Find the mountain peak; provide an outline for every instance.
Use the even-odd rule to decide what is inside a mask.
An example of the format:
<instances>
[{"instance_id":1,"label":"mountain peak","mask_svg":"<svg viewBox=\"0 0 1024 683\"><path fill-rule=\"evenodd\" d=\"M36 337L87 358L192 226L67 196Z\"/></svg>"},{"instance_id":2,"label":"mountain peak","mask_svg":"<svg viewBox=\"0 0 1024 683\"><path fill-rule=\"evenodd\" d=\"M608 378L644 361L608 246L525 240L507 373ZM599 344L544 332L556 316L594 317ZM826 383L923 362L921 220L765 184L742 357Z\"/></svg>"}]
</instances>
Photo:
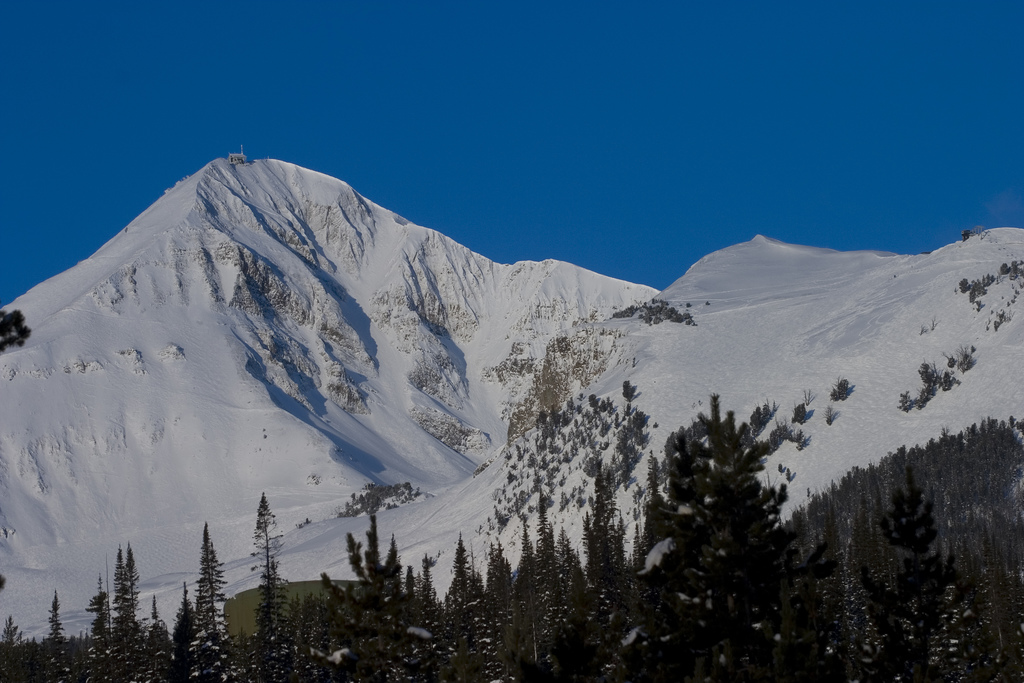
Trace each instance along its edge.
<instances>
[{"instance_id":1,"label":"mountain peak","mask_svg":"<svg viewBox=\"0 0 1024 683\"><path fill-rule=\"evenodd\" d=\"M193 542L181 530L198 533L207 520L214 532L245 540L255 502L265 491L284 526L308 518L325 519L367 484L410 484L432 494L471 479L474 470L504 444L512 423L527 425L548 402L560 403L619 361L617 337L595 329L616 310L652 296L655 290L602 276L562 262L497 264L430 229L415 225L364 198L343 181L285 162L264 159L237 165L218 158L179 182L89 258L14 301L34 330L28 345L0 356L0 412L4 417L0 440L0 559L11 585L30 586L40 553L48 553L44 564L67 569L61 580L41 579L37 587L68 586L68 605L87 605L91 579L108 547L129 538L139 557L161 557L156 574L190 571ZM40 596L27 588L4 593L24 629L34 632L27 601ZM559 365L550 348L580 359L564 369ZM246 548L228 545L228 556L245 557Z\"/></svg>"},{"instance_id":2,"label":"mountain peak","mask_svg":"<svg viewBox=\"0 0 1024 683\"><path fill-rule=\"evenodd\" d=\"M832 249L792 244L757 234L752 240L716 251L698 260L682 277L667 288L661 296L671 301L697 299L714 300L721 306L745 305L752 302L775 298L786 298L811 286L815 288L838 285L840 281L880 265L896 254L879 251L863 251L841 252Z\"/></svg>"}]
</instances>

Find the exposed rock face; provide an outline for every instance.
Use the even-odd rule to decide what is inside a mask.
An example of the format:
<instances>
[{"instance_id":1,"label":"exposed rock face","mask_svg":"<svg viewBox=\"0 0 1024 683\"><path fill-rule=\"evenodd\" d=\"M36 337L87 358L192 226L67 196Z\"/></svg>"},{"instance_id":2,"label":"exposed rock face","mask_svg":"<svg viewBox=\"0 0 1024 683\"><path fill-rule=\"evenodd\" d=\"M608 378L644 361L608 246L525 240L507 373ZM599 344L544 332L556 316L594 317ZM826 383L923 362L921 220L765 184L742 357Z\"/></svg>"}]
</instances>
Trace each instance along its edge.
<instances>
[{"instance_id":1,"label":"exposed rock face","mask_svg":"<svg viewBox=\"0 0 1024 683\"><path fill-rule=\"evenodd\" d=\"M437 410L421 408L415 408L410 412L413 419L429 434L456 452L466 455L474 454L478 455L486 452L491 444L491 438L479 429L468 427L456 418L446 413Z\"/></svg>"},{"instance_id":2,"label":"exposed rock face","mask_svg":"<svg viewBox=\"0 0 1024 683\"><path fill-rule=\"evenodd\" d=\"M586 387L608 369L609 363L617 354L617 340L621 333L598 327L584 327L569 335L561 335L549 341L542 359L508 357L494 372L509 378L517 373L525 379L526 389L521 399L510 407L507 441L513 441L532 428L540 411L558 409L578 391Z\"/></svg>"}]
</instances>

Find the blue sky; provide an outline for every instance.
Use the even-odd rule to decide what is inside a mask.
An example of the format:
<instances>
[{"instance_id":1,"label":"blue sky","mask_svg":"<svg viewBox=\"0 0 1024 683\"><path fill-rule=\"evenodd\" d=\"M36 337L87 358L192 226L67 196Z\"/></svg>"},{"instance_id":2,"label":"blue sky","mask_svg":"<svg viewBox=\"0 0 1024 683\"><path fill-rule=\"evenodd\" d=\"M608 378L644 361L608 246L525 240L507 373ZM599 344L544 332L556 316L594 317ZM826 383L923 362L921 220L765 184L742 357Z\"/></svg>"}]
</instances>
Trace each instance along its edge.
<instances>
[{"instance_id":1,"label":"blue sky","mask_svg":"<svg viewBox=\"0 0 1024 683\"><path fill-rule=\"evenodd\" d=\"M611 276L665 288L705 253L763 234L785 241L841 249L875 249L912 253L938 248L975 224L1024 226L1024 42L1024 3L603 3L204 2L88 3L18 2L0 6L0 120L4 157L0 164L0 239L6 254L0 274L0 300L5 302L87 257L182 177L243 144L248 156L280 158L344 179L368 198L500 262L560 258Z\"/></svg>"}]
</instances>

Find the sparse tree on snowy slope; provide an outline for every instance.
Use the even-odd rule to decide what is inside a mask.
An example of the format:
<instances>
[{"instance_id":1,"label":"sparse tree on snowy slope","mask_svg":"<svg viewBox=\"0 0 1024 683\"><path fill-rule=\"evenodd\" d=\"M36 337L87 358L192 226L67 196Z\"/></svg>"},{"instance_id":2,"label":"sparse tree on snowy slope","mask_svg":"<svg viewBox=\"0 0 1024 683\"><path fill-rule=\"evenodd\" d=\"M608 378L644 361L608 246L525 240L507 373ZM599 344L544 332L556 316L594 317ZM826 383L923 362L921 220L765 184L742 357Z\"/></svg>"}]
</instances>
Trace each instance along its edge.
<instances>
[{"instance_id":1,"label":"sparse tree on snowy slope","mask_svg":"<svg viewBox=\"0 0 1024 683\"><path fill-rule=\"evenodd\" d=\"M22 346L30 336L31 331L25 324L24 317L20 310L15 310L9 313L0 309L0 353L11 346Z\"/></svg>"}]
</instances>

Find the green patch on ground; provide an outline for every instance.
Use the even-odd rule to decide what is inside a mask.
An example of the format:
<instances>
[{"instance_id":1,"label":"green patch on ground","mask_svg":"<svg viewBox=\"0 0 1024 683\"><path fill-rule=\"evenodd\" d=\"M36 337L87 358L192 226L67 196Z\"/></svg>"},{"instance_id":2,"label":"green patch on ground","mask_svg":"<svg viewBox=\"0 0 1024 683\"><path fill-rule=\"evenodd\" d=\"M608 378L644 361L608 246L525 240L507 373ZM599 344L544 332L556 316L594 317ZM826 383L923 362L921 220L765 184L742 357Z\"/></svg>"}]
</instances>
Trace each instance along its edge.
<instances>
[{"instance_id":1,"label":"green patch on ground","mask_svg":"<svg viewBox=\"0 0 1024 683\"><path fill-rule=\"evenodd\" d=\"M256 628L255 624L256 610L260 602L260 593L258 587L240 593L228 599L224 606L224 612L229 632L236 637L242 633L251 634L255 632ZM325 591L321 580L307 581L289 582L285 587L285 596L286 602L290 602L294 596L301 599L310 594L321 594ZM337 585L341 586L355 582L341 581L333 581Z\"/></svg>"}]
</instances>

